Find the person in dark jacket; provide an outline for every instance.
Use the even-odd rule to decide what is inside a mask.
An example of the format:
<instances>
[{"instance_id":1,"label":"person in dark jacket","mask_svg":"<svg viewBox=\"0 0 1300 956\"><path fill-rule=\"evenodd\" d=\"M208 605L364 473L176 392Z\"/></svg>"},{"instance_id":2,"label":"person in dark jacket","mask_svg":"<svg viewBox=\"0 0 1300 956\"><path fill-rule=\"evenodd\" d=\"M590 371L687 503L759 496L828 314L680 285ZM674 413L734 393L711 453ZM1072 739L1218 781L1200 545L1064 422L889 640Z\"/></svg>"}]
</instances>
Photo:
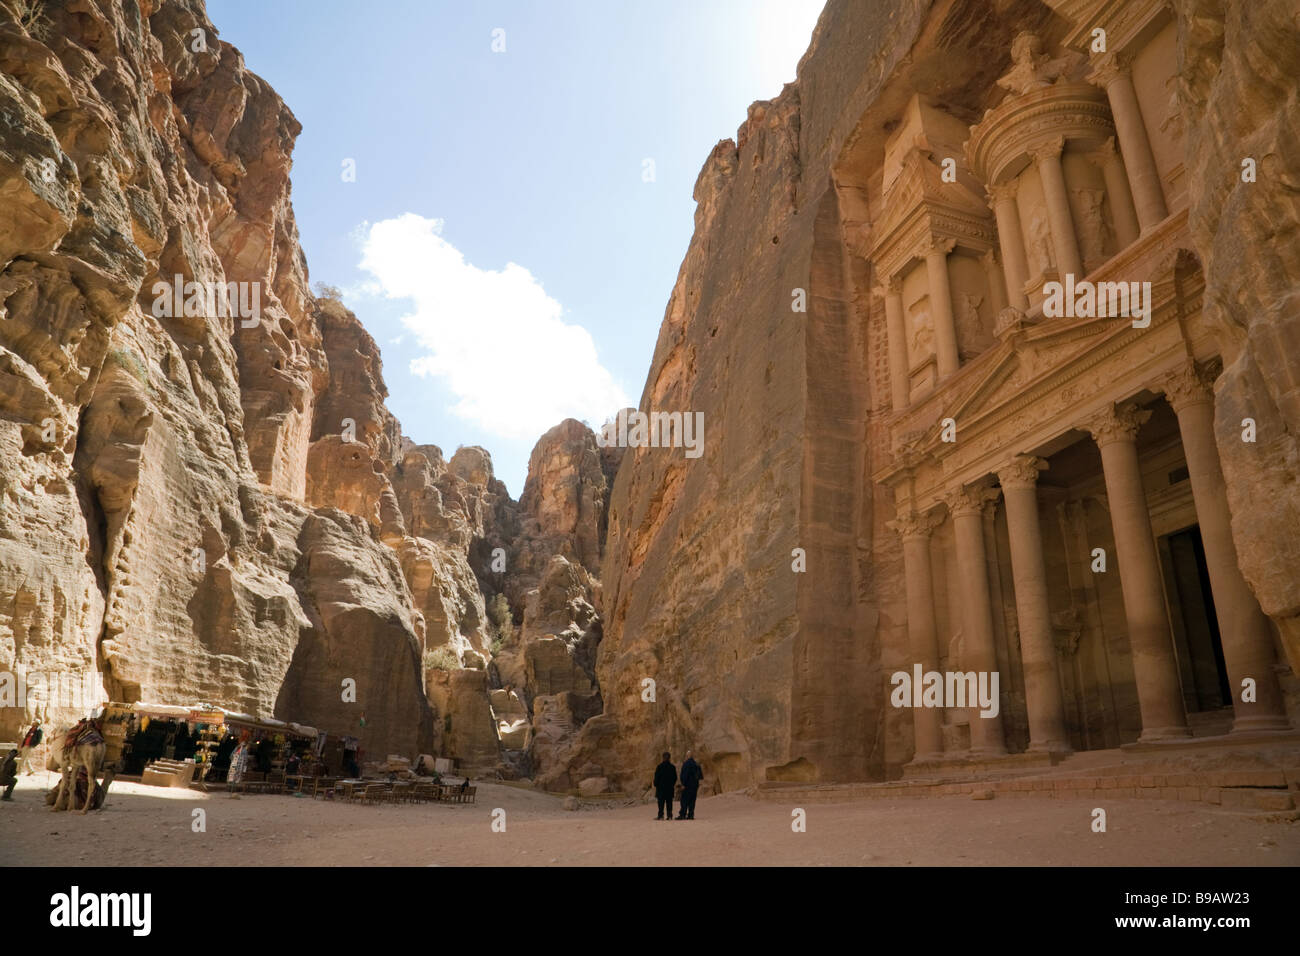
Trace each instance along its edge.
<instances>
[{"instance_id":1,"label":"person in dark jacket","mask_svg":"<svg viewBox=\"0 0 1300 956\"><path fill-rule=\"evenodd\" d=\"M670 762L670 752L664 752L662 762L657 766L654 776L654 787L658 803L658 815L655 820L673 820L672 807L674 795L674 789L677 782L677 772L675 766Z\"/></svg>"},{"instance_id":2,"label":"person in dark jacket","mask_svg":"<svg viewBox=\"0 0 1300 956\"><path fill-rule=\"evenodd\" d=\"M680 801L678 819L688 819L693 820L697 795L702 777L702 770L698 764L693 758L693 752L689 750L681 770L681 780L683 791Z\"/></svg>"},{"instance_id":3,"label":"person in dark jacket","mask_svg":"<svg viewBox=\"0 0 1300 956\"><path fill-rule=\"evenodd\" d=\"M4 793L0 800L11 801L13 792L17 782L18 749L11 749L0 765L0 787L4 787Z\"/></svg>"}]
</instances>

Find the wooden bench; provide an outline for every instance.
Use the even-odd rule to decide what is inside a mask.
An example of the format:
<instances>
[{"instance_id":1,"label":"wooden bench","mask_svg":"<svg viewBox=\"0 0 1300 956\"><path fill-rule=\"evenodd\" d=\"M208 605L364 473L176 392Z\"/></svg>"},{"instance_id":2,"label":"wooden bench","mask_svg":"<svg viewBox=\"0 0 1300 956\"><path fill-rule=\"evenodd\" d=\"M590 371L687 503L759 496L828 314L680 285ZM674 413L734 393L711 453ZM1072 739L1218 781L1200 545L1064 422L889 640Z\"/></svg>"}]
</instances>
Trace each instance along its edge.
<instances>
[{"instance_id":1,"label":"wooden bench","mask_svg":"<svg viewBox=\"0 0 1300 956\"><path fill-rule=\"evenodd\" d=\"M422 782L416 784L412 793L412 800L415 802L435 802L439 800L441 796L441 789L439 785L435 783Z\"/></svg>"},{"instance_id":2,"label":"wooden bench","mask_svg":"<svg viewBox=\"0 0 1300 956\"><path fill-rule=\"evenodd\" d=\"M389 801L391 792L385 783L369 783L359 790L359 798L363 803L371 805ZM354 794L358 794L358 790L354 789Z\"/></svg>"}]
</instances>

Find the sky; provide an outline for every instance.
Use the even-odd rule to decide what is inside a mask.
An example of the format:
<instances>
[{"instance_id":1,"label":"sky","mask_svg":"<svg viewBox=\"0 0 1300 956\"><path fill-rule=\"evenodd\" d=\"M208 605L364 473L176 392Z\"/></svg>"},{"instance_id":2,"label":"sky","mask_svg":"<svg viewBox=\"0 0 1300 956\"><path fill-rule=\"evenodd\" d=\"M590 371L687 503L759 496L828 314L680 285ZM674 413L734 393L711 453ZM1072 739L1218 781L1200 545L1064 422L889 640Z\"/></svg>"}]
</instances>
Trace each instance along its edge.
<instances>
[{"instance_id":1,"label":"sky","mask_svg":"<svg viewBox=\"0 0 1300 956\"><path fill-rule=\"evenodd\" d=\"M735 136L751 102L777 96L807 46L824 0L398 0L374 5L336 0L208 0L208 13L221 38L242 51L248 68L270 82L303 126L294 151L291 195L312 282L336 287L382 349L389 407L413 441L440 445L448 457L461 445L480 445L491 451L497 476L519 498L533 444L548 428L571 416L597 427L622 407L639 401L667 301L693 231L693 182L715 143Z\"/></svg>"}]
</instances>

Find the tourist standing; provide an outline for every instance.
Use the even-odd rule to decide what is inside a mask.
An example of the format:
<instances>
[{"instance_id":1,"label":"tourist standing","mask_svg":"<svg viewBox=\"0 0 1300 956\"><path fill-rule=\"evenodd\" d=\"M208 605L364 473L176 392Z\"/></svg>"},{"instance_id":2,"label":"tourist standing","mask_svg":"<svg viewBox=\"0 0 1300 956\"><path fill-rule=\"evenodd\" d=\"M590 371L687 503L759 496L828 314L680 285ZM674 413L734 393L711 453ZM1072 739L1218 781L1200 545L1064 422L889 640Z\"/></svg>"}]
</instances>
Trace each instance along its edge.
<instances>
[{"instance_id":1,"label":"tourist standing","mask_svg":"<svg viewBox=\"0 0 1300 956\"><path fill-rule=\"evenodd\" d=\"M35 720L29 729L20 746L20 754L21 768L29 775L36 773L31 764L32 755L35 749L41 742L43 738L43 731L40 720Z\"/></svg>"},{"instance_id":2,"label":"tourist standing","mask_svg":"<svg viewBox=\"0 0 1300 956\"><path fill-rule=\"evenodd\" d=\"M693 758L693 751L688 751L687 755L681 770L681 779L683 790L679 808L679 819L694 819L695 806L702 775L702 771L699 765Z\"/></svg>"},{"instance_id":3,"label":"tourist standing","mask_svg":"<svg viewBox=\"0 0 1300 956\"><path fill-rule=\"evenodd\" d=\"M677 772L675 766L670 762L670 752L663 752L662 761L656 769L654 776L654 786L658 803L658 815L655 820L672 820L672 806L675 786L677 782Z\"/></svg>"}]
</instances>

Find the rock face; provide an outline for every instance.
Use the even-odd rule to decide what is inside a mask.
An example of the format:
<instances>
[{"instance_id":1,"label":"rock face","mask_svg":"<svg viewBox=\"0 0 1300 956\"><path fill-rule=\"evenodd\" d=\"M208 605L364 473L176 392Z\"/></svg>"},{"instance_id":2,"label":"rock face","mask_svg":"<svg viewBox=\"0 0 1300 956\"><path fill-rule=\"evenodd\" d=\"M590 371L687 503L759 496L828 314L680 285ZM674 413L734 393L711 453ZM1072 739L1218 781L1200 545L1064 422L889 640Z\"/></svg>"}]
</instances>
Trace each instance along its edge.
<instances>
[{"instance_id":1,"label":"rock face","mask_svg":"<svg viewBox=\"0 0 1300 956\"><path fill-rule=\"evenodd\" d=\"M533 719L530 768L542 778L558 769L553 762L557 746L603 707L595 674L596 649L603 635L599 613L601 594L598 576L608 515L609 490L622 458L621 448L600 448L590 428L570 418L541 437L530 458L529 475L519 503L517 525L504 592L520 624L497 651L492 666L502 684L517 689Z\"/></svg>"},{"instance_id":2,"label":"rock face","mask_svg":"<svg viewBox=\"0 0 1300 956\"><path fill-rule=\"evenodd\" d=\"M332 297L311 295L290 201L291 152L300 128L289 109L217 34L199 0L131 3L43 3L41 18L26 27L0 7L0 268L0 666L33 689L17 706L0 708L0 737L14 738L36 715L51 723L77 719L103 700L208 703L357 736L371 754L437 752L486 770L502 765L502 744L526 770L531 746L531 692L493 691L492 640L508 630L517 645L517 686L592 696L600 553L608 488L618 458L599 453L586 426L567 421L539 442L523 504L511 501L484 448L461 448L447 461L438 447L411 443L387 408L380 351L357 317ZM544 638L550 642L528 659L523 649Z\"/></svg>"},{"instance_id":3,"label":"rock face","mask_svg":"<svg viewBox=\"0 0 1300 956\"><path fill-rule=\"evenodd\" d=\"M614 723L618 766L601 762L607 775L643 774L659 751L707 750L709 770L731 787L766 777L799 779L812 759L844 777L866 776L873 765L873 743L883 730L880 706L859 692L880 680L880 658L859 637L877 613L860 551L872 510L857 443L867 426L864 347L841 269L832 160L884 75L913 44L921 25L924 3L829 3L795 83L774 100L755 103L735 139L718 143L695 183L695 232L668 303L639 409L704 413L704 455L690 461L679 448L629 448L613 488L602 581L605 631L596 669L606 709L590 746L608 746ZM803 547L816 574L792 574L793 549ZM808 313L791 311L795 288L808 296ZM652 680L654 701L643 699Z\"/></svg>"},{"instance_id":4,"label":"rock face","mask_svg":"<svg viewBox=\"0 0 1300 956\"><path fill-rule=\"evenodd\" d=\"M100 695L122 700L206 701L253 713L285 715L348 733L368 714L362 740L405 750L429 742L431 713L419 690L421 629L395 557L361 522L312 505L344 506L380 525L359 502L375 502L372 476L332 466L334 480L305 499L320 397L334 395L324 335L343 314L311 299L289 199L290 152L299 127L289 110L216 34L198 3L132 6L43 4L46 23L35 37L1 11L0 95L9 116L3 145L4 235L0 361L4 368L4 514L0 552L0 656L21 673L90 672ZM54 722L82 715L94 702L53 696L3 713L6 734L36 711ZM175 276L204 290L234 282L236 313L170 290ZM358 682L353 711L338 701L344 676ZM369 443L382 448L381 421Z\"/></svg>"},{"instance_id":5,"label":"rock face","mask_svg":"<svg viewBox=\"0 0 1300 956\"><path fill-rule=\"evenodd\" d=\"M1296 187L1300 166L1294 110L1300 86L1300 28L1293 5L1279 0L1250 5L1188 0L1177 3L1181 62L1188 65L1180 87L1187 124L1187 157L1190 224L1206 277L1204 312L1218 329L1225 368L1216 388L1216 431L1233 517L1233 532L1245 574L1263 609L1279 627L1292 673L1300 673L1300 549L1300 438L1300 357L1294 344L1300 339L1300 200ZM1257 422L1257 442L1240 441L1244 419ZM1249 158L1257 165L1253 182L1243 182L1243 161Z\"/></svg>"},{"instance_id":6,"label":"rock face","mask_svg":"<svg viewBox=\"0 0 1300 956\"><path fill-rule=\"evenodd\" d=\"M1236 555L1209 554L1222 587L1239 573L1282 637L1288 656L1274 664L1269 637L1220 617L1225 653L1271 681L1275 668L1294 699L1300 651L1296 388L1300 206L1295 189L1295 107L1300 48L1293 3L1226 4L1211 0L1127 4L1124 18L1095 0L898 0L871 4L829 0L793 83L772 100L755 103L736 137L715 146L696 181L696 229L670 297L639 410L704 414L703 457L664 447L629 448L612 487L602 578L603 631L595 671L605 710L575 735L552 707L534 708L534 749L548 753L543 782L566 789L598 775L621 787L640 781L662 749L702 753L706 775L725 788L761 781L878 779L899 776L920 747L921 717L889 704L891 675L932 652L934 667L1001 672L1003 721L996 729L950 707L928 738L945 758L969 750L982 732L997 746L1021 751L1052 708L1076 750L1135 740L1156 696L1178 719L1224 702L1185 666L1209 598L1192 573L1175 594L1188 607L1150 647L1185 672L1156 688L1139 642L1140 607L1158 607L1160 573L1181 574L1177 550L1217 500L1191 496L1185 450L1171 361L1202 375L1223 364L1213 401ZM1100 456L1077 418L1100 400L1146 404L1137 446L1152 530L1164 549L1144 594L1131 594L1138 554L1120 558L1121 575L1088 575L1088 548L1116 549ZM1140 350L1112 326L1046 327L1042 286L1052 275L1126 269L1155 281L1159 327ZM1041 550L1050 592L1040 604L1023 581L1025 527L1010 528L1006 503L986 504L1017 477L1007 466L1023 454L1040 456L1054 499L1040 497ZM1082 116L1053 153L1004 140L1003 158L979 151L1040 100L1042 123ZM1065 188L1049 218L1047 172L1059 154ZM1106 27L1118 59L1088 53L1093 26ZM955 541L966 494L983 530ZM1122 346L1134 349L1124 371L1097 372ZM945 417L956 416L956 443L936 446ZM923 543L905 570L901 533ZM1242 182L1242 158L1257 160L1257 182ZM1258 423L1258 441L1241 441L1244 418Z\"/></svg>"}]
</instances>

